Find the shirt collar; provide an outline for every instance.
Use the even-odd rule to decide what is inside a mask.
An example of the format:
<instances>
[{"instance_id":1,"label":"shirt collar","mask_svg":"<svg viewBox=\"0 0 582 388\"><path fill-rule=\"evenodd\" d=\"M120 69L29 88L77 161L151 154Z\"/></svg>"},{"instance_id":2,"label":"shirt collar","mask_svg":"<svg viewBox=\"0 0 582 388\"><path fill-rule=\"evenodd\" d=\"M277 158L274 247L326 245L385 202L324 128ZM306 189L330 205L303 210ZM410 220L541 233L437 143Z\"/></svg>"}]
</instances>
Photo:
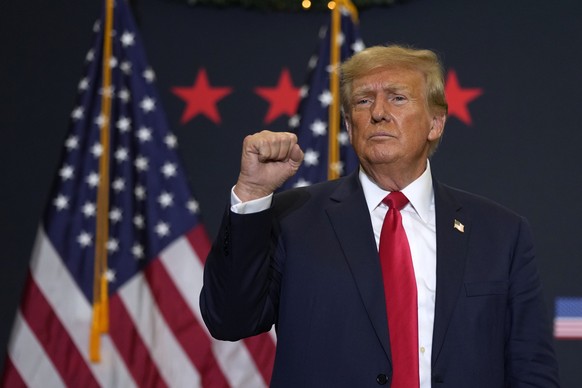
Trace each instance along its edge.
<instances>
[{"instance_id":1,"label":"shirt collar","mask_svg":"<svg viewBox=\"0 0 582 388\"><path fill-rule=\"evenodd\" d=\"M412 207L424 222L429 222L430 218L431 206L434 202L434 195L430 163L427 159L427 166L422 175L400 191L409 199L409 204L406 205L404 209ZM382 201L390 192L382 189L366 175L361 167L359 173L359 178L361 182L368 208L371 214Z\"/></svg>"}]
</instances>

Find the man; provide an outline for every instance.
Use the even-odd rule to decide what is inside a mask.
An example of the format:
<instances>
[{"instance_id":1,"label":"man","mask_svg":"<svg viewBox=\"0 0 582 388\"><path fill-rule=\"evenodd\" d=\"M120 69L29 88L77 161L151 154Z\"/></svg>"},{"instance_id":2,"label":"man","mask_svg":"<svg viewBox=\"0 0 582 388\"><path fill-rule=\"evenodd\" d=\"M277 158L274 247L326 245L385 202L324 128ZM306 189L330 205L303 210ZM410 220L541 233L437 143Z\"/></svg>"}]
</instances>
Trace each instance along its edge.
<instances>
[{"instance_id":1,"label":"man","mask_svg":"<svg viewBox=\"0 0 582 388\"><path fill-rule=\"evenodd\" d=\"M262 131L244 140L240 174L232 193L232 202L206 263L204 283L200 301L205 322L214 337L226 340L236 340L269 330L275 323L278 340L272 387L366 387L386 384L393 387L558 387L557 367L528 225L523 218L491 201L445 186L433 178L428 160L443 135L447 108L441 64L432 51L390 46L369 48L353 56L340 68L342 102L349 139L360 160L360 170L344 178L273 195L274 191L297 170L304 156L293 134ZM393 254L407 263L413 288L394 287L404 275L388 278L405 263L389 270L390 254L383 253L405 240L403 253ZM399 212L391 201L389 207L382 202L389 193L409 201ZM383 230L384 219L396 219L394 233ZM405 298L410 300L392 308Z\"/></svg>"}]
</instances>

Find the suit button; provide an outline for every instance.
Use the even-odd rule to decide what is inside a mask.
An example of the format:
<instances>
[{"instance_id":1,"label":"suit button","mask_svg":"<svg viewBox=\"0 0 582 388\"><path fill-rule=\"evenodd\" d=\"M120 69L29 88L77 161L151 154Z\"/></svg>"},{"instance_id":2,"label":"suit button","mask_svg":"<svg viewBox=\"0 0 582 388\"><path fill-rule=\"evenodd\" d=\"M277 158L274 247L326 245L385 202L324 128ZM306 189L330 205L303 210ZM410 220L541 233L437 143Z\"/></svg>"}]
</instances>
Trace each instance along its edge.
<instances>
[{"instance_id":1,"label":"suit button","mask_svg":"<svg viewBox=\"0 0 582 388\"><path fill-rule=\"evenodd\" d=\"M384 374L378 374L376 380L379 385L385 385L388 381L387 376Z\"/></svg>"},{"instance_id":2,"label":"suit button","mask_svg":"<svg viewBox=\"0 0 582 388\"><path fill-rule=\"evenodd\" d=\"M444 382L442 376L438 375L433 375L432 378L432 382L435 383L442 383Z\"/></svg>"}]
</instances>

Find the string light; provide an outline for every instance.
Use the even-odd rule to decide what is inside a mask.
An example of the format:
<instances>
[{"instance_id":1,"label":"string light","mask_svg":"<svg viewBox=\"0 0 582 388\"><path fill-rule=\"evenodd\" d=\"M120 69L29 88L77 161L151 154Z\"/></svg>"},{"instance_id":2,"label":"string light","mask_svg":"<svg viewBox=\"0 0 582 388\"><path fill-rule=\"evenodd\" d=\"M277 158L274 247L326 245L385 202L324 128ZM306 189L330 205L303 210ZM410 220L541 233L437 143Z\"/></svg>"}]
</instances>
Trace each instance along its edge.
<instances>
[{"instance_id":1,"label":"string light","mask_svg":"<svg viewBox=\"0 0 582 388\"><path fill-rule=\"evenodd\" d=\"M336 2L332 0L333 1L328 2L327 7L331 10L335 9L336 5Z\"/></svg>"},{"instance_id":2,"label":"string light","mask_svg":"<svg viewBox=\"0 0 582 388\"><path fill-rule=\"evenodd\" d=\"M302 6L304 9L308 9L310 8L312 4L310 0L303 0L302 2Z\"/></svg>"}]
</instances>

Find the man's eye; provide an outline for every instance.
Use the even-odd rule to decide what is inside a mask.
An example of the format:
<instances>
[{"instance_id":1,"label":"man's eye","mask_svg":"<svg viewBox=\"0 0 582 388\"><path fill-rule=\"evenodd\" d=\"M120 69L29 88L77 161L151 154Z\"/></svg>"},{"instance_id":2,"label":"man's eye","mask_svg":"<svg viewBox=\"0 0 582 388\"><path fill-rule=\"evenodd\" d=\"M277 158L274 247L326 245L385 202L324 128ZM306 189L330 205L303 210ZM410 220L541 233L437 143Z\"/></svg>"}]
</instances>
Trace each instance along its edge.
<instances>
[{"instance_id":1,"label":"man's eye","mask_svg":"<svg viewBox=\"0 0 582 388\"><path fill-rule=\"evenodd\" d=\"M399 104L403 103L407 101L407 99L405 96L401 95L395 95L391 97L391 99L394 103Z\"/></svg>"},{"instance_id":2,"label":"man's eye","mask_svg":"<svg viewBox=\"0 0 582 388\"><path fill-rule=\"evenodd\" d=\"M358 99L356 103L359 105L361 105L366 104L370 102L370 100L366 98L361 98L363 99Z\"/></svg>"}]
</instances>

